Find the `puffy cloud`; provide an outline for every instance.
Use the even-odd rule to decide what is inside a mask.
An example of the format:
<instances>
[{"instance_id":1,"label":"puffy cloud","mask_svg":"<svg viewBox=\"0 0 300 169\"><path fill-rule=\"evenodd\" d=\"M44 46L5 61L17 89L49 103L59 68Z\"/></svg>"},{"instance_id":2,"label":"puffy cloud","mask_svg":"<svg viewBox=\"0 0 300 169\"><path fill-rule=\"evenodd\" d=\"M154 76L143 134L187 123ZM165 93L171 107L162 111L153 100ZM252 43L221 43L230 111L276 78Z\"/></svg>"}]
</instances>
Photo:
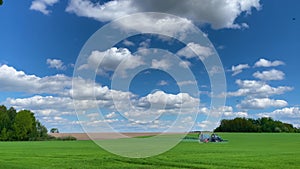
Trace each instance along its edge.
<instances>
[{"instance_id":1,"label":"puffy cloud","mask_svg":"<svg viewBox=\"0 0 300 169\"><path fill-rule=\"evenodd\" d=\"M266 81L277 80L283 80L285 76L285 74L281 71L273 69L268 71L258 72L258 71L253 74L254 77L259 79L262 80Z\"/></svg>"},{"instance_id":2,"label":"puffy cloud","mask_svg":"<svg viewBox=\"0 0 300 169\"><path fill-rule=\"evenodd\" d=\"M177 52L177 55L182 56L188 59L191 58L199 56L202 59L200 60L204 60L213 54L213 51L211 47L203 46L199 44L196 44L192 42L193 43L188 43L186 47L183 48Z\"/></svg>"},{"instance_id":3,"label":"puffy cloud","mask_svg":"<svg viewBox=\"0 0 300 169\"><path fill-rule=\"evenodd\" d=\"M71 98L67 97L61 97L45 96L41 96L37 95L32 97L26 98L19 98L15 99L9 98L5 101L5 103L14 107L17 109L27 109L31 110L39 116L53 116L64 115L68 115L72 114L75 115L73 102Z\"/></svg>"},{"instance_id":4,"label":"puffy cloud","mask_svg":"<svg viewBox=\"0 0 300 169\"><path fill-rule=\"evenodd\" d=\"M199 103L199 99L193 97L186 93L168 94L161 91L157 91L140 98L130 92L119 91L110 89L106 86L102 86L94 82L77 77L73 78L62 75L52 76L41 78L34 75L28 75L21 71L18 71L13 68L3 64L0 68L0 82L0 89L4 91L20 91L34 94L43 93L47 96L37 95L26 98L8 98L3 103L9 106L13 106L17 109L29 109L36 113L37 117L47 124L47 126L61 126L68 125L73 126L77 124L71 117L75 119L75 115L74 103L76 106L76 112L81 116L85 116L90 121L83 121L83 123L92 126L101 125L105 123L115 123L120 122L119 116L117 117L117 112L131 120L131 123L138 122L149 122L150 117L155 117L164 113L169 114L175 114L181 112L187 114L193 114L197 113ZM99 108L110 112L103 117L108 118L103 120L93 111ZM163 122L160 124L150 124L146 127L155 126L163 128L162 124L168 124ZM74 84L74 88L72 88L72 80ZM58 123L61 121L64 125ZM92 113L88 112L92 109ZM119 128L124 129L124 126ZM65 115L69 117L64 118ZM68 129L72 130L69 126ZM172 121L168 123L172 124Z\"/></svg>"},{"instance_id":5,"label":"puffy cloud","mask_svg":"<svg viewBox=\"0 0 300 169\"><path fill-rule=\"evenodd\" d=\"M114 112L112 112L108 114L104 117L111 119L112 118L114 118L118 115Z\"/></svg>"},{"instance_id":6,"label":"puffy cloud","mask_svg":"<svg viewBox=\"0 0 300 169\"><path fill-rule=\"evenodd\" d=\"M199 99L193 97L186 93L170 94L166 93L162 91L156 91L138 99L134 101L131 107L127 106L123 109L126 111L123 111L125 116L132 121L141 121L147 123L157 118L163 114L177 114L181 113L182 114L193 115L195 116L197 112L199 103Z\"/></svg>"},{"instance_id":7,"label":"puffy cloud","mask_svg":"<svg viewBox=\"0 0 300 169\"><path fill-rule=\"evenodd\" d=\"M52 76L40 77L33 75L29 75L22 71L18 71L14 68L6 65L2 65L1 67L0 65L0 90L2 91L6 91L21 92L38 94L47 93L66 95L71 87L72 83L72 78L68 77L64 75L56 75Z\"/></svg>"},{"instance_id":8,"label":"puffy cloud","mask_svg":"<svg viewBox=\"0 0 300 169\"><path fill-rule=\"evenodd\" d=\"M209 75L214 76L212 75L218 74L223 72L223 68L219 66L213 65L215 66L209 67L207 71L208 71Z\"/></svg>"},{"instance_id":9,"label":"puffy cloud","mask_svg":"<svg viewBox=\"0 0 300 169\"><path fill-rule=\"evenodd\" d=\"M77 114L83 113L87 110L94 109L98 107L104 109L111 110L115 109L114 105L114 101L112 97L105 99L101 99L93 100L93 98L87 99L83 99L79 100L77 99L73 100L71 97L49 96L44 96L36 95L36 96L25 98L7 98L4 103L11 106L15 107L17 109L27 109L31 110L40 116L51 116L72 115L76 115L75 110L74 104L75 102ZM125 97L119 96L122 98L116 98L116 102L121 101L124 105L128 104L124 98ZM115 91L107 91L108 95ZM89 113L86 117L90 117Z\"/></svg>"},{"instance_id":10,"label":"puffy cloud","mask_svg":"<svg viewBox=\"0 0 300 169\"><path fill-rule=\"evenodd\" d=\"M228 91L227 96L231 97L233 96L237 97L244 96L245 98L241 102L241 103L236 106L237 108L245 110L250 109L263 109L272 107L283 107L288 105L288 103L284 100L277 100L269 98L271 96L277 95L281 95L289 91L293 90L293 88L288 86L283 86L273 87L266 83L266 81L273 80L280 80L284 79L285 74L283 72L273 69L269 71L257 72L254 73L253 76L262 80L264 81L248 80L236 80L236 84L240 87L237 91L233 92L229 92Z\"/></svg>"},{"instance_id":11,"label":"puffy cloud","mask_svg":"<svg viewBox=\"0 0 300 169\"><path fill-rule=\"evenodd\" d=\"M247 99L242 101L241 104L238 104L237 107L241 109L263 109L271 107L284 107L288 105L288 103L284 100L277 100L266 98L255 98L253 99Z\"/></svg>"},{"instance_id":12,"label":"puffy cloud","mask_svg":"<svg viewBox=\"0 0 300 169\"><path fill-rule=\"evenodd\" d=\"M273 119L282 121L288 123L292 124L297 127L300 127L299 119L300 117L300 108L298 107L284 107L286 108L278 109L277 109L271 112L260 113L256 116L263 117L272 117Z\"/></svg>"},{"instance_id":13,"label":"puffy cloud","mask_svg":"<svg viewBox=\"0 0 300 169\"><path fill-rule=\"evenodd\" d=\"M180 112L189 114L190 113L196 114L199 100L184 93L180 93L176 95L162 92L157 92L146 96L136 100L134 95L119 91L109 90L103 90L103 94L95 100L86 98L76 99L74 100L70 97L39 96L39 95L27 98L16 98L18 99L8 98L5 102L6 105L14 106L17 109L29 109L36 113L37 117L46 121L48 126L53 126L58 125L58 121L54 119L54 117L71 116L75 117L74 102L77 108L76 110L82 117L86 116L88 120L83 122L87 126L98 126L105 123L112 123L120 120L115 112L118 111L133 123L148 123L158 116L164 113L171 114L175 114ZM87 110L96 109L98 108L110 111L112 112L104 116L106 118L112 121L103 120L99 117L99 113L92 113L86 114ZM66 126L72 122L69 121L64 123ZM121 129L124 129L125 123ZM144 124L149 127L150 124Z\"/></svg>"},{"instance_id":14,"label":"puffy cloud","mask_svg":"<svg viewBox=\"0 0 300 169\"><path fill-rule=\"evenodd\" d=\"M164 80L162 80L158 83L156 84L159 86L163 86L168 85L168 82Z\"/></svg>"},{"instance_id":15,"label":"puffy cloud","mask_svg":"<svg viewBox=\"0 0 300 169\"><path fill-rule=\"evenodd\" d=\"M286 86L272 87L264 82L260 81L250 80L237 80L236 82L240 88L237 91L233 92L229 92L228 91L227 96L244 96L263 97L268 97L274 95L278 95L283 94L286 92L293 90L293 88L291 87Z\"/></svg>"},{"instance_id":16,"label":"puffy cloud","mask_svg":"<svg viewBox=\"0 0 300 169\"><path fill-rule=\"evenodd\" d=\"M60 70L65 70L66 68L66 67L62 61L58 59L47 59L47 64L48 64L50 68L54 68Z\"/></svg>"},{"instance_id":17,"label":"puffy cloud","mask_svg":"<svg viewBox=\"0 0 300 169\"><path fill-rule=\"evenodd\" d=\"M79 16L82 16L92 18L102 22L109 21L134 13L141 12L137 7L138 7L133 0L111 1L107 2L102 5L98 3L93 3L88 0L70 0L68 7L66 9L67 12L74 13ZM173 36L179 33L181 34L191 29L191 21L187 19L176 19L175 17L155 18L154 16L147 14L141 14L131 19L121 20L118 22L120 29L125 30L133 30L141 32L144 31L153 31L159 33L164 33L168 35ZM180 25L180 29L178 29L178 25Z\"/></svg>"},{"instance_id":18,"label":"puffy cloud","mask_svg":"<svg viewBox=\"0 0 300 169\"><path fill-rule=\"evenodd\" d=\"M233 108L230 106L221 106L223 107L211 108L203 107L200 109L200 113L207 115L209 115L215 117L231 118L240 117L247 117L248 115L248 113L246 112L234 112Z\"/></svg>"},{"instance_id":19,"label":"puffy cloud","mask_svg":"<svg viewBox=\"0 0 300 169\"><path fill-rule=\"evenodd\" d=\"M279 109L272 111L274 112L266 113L262 113L258 114L258 116L263 117L269 117L278 118L276 119L281 118L300 118L300 108L298 107L288 107L280 109Z\"/></svg>"},{"instance_id":20,"label":"puffy cloud","mask_svg":"<svg viewBox=\"0 0 300 169\"><path fill-rule=\"evenodd\" d=\"M248 117L248 113L246 112L234 112L232 107L230 106L221 106L223 107L210 108L204 107L200 109L200 114L203 114L209 117L209 119L204 121L199 122L197 123L197 127L200 127L200 129L206 131L206 130L209 131L217 127L218 126L221 119L232 119L238 117Z\"/></svg>"},{"instance_id":21,"label":"puffy cloud","mask_svg":"<svg viewBox=\"0 0 300 169\"><path fill-rule=\"evenodd\" d=\"M117 69L120 76L126 76L126 70L131 69L133 69L145 64L142 59L141 56L132 55L130 51L128 49L124 48L118 48L114 47L104 51L93 51L87 60L87 63L82 65L78 68L79 70L86 69L91 69L96 70L100 74L105 74L110 71L114 71Z\"/></svg>"},{"instance_id":22,"label":"puffy cloud","mask_svg":"<svg viewBox=\"0 0 300 169\"><path fill-rule=\"evenodd\" d=\"M98 3L93 3L92 1L86 0L70 0L68 5L66 9L67 12L74 13L79 16L88 17L102 22L109 21L119 18L138 11L139 10L135 9L130 0L119 0L109 1L102 5Z\"/></svg>"},{"instance_id":23,"label":"puffy cloud","mask_svg":"<svg viewBox=\"0 0 300 169\"><path fill-rule=\"evenodd\" d=\"M231 114L225 114L225 116L229 116L238 117L248 117L248 113L246 112L235 112Z\"/></svg>"},{"instance_id":24,"label":"puffy cloud","mask_svg":"<svg viewBox=\"0 0 300 169\"><path fill-rule=\"evenodd\" d=\"M91 114L87 114L87 118L88 116L92 122L93 121L97 120L98 117L99 119L100 114L98 113L89 113Z\"/></svg>"},{"instance_id":25,"label":"puffy cloud","mask_svg":"<svg viewBox=\"0 0 300 169\"><path fill-rule=\"evenodd\" d=\"M199 100L199 99L191 97L190 95L186 93L172 94L168 94L162 91L156 91L156 92L149 94L146 96L139 99L138 107L139 106L148 108L148 106L149 104L153 106L154 105L159 105L159 107L165 109L163 108L170 109L187 108L191 107L194 108L194 106L198 104Z\"/></svg>"},{"instance_id":26,"label":"puffy cloud","mask_svg":"<svg viewBox=\"0 0 300 169\"><path fill-rule=\"evenodd\" d=\"M217 125L218 127L219 122L214 122L206 120L204 121L199 122L198 121L197 126L201 128L199 129L204 131L214 129Z\"/></svg>"},{"instance_id":27,"label":"puffy cloud","mask_svg":"<svg viewBox=\"0 0 300 169\"><path fill-rule=\"evenodd\" d=\"M153 58L151 67L157 69L161 69L166 71L167 70L171 67L171 62L167 59L162 59L160 60L154 59Z\"/></svg>"},{"instance_id":28,"label":"puffy cloud","mask_svg":"<svg viewBox=\"0 0 300 169\"><path fill-rule=\"evenodd\" d=\"M123 42L124 45L127 46L135 46L135 44L134 43L130 41L125 39Z\"/></svg>"},{"instance_id":29,"label":"puffy cloud","mask_svg":"<svg viewBox=\"0 0 300 169\"><path fill-rule=\"evenodd\" d=\"M101 86L98 84L91 83L88 81L81 79L80 80L76 79L75 79L73 88L70 92L74 101L76 108L82 109L89 109L94 107L97 106L100 108L106 109L110 111L115 111L119 110L122 112L128 108L128 104L130 104L130 100L134 100L137 96L130 92L122 91L121 91L110 89L106 86Z\"/></svg>"},{"instance_id":30,"label":"puffy cloud","mask_svg":"<svg viewBox=\"0 0 300 169\"><path fill-rule=\"evenodd\" d=\"M189 81L185 81L177 82L178 87L179 86L190 85L197 85L197 82L196 81L188 80Z\"/></svg>"},{"instance_id":31,"label":"puffy cloud","mask_svg":"<svg viewBox=\"0 0 300 169\"><path fill-rule=\"evenodd\" d=\"M183 68L189 68L191 66L191 62L187 61L180 61L179 66L181 66Z\"/></svg>"},{"instance_id":32,"label":"puffy cloud","mask_svg":"<svg viewBox=\"0 0 300 169\"><path fill-rule=\"evenodd\" d=\"M170 0L166 0L162 1L158 0L145 0L142 2L138 0L132 1L139 6L142 11L146 11L163 12L172 14L191 19L201 23L207 23L211 24L213 28L217 29L222 28L240 28L247 25L245 23L239 24L235 23L236 18L243 12L251 13L252 8L260 9L261 8L259 0L250 0L246 1L240 0L230 0L232 1L224 0L188 0L184 1Z\"/></svg>"},{"instance_id":33,"label":"puffy cloud","mask_svg":"<svg viewBox=\"0 0 300 169\"><path fill-rule=\"evenodd\" d=\"M52 6L60 1L58 0L36 0L32 1L32 3L30 7L31 10L35 10L41 12L46 15L48 15L51 11L47 9L48 6Z\"/></svg>"},{"instance_id":34,"label":"puffy cloud","mask_svg":"<svg viewBox=\"0 0 300 169\"><path fill-rule=\"evenodd\" d=\"M95 98L99 100L111 100L114 94L119 96L115 100L131 97L135 96L129 92L125 92L113 90L111 90L106 86L102 86L92 81L87 80L80 78L74 78L63 75L56 75L52 76L40 77L33 75L28 75L22 71L18 71L14 68L3 64L0 68L0 79L2 79L0 82L0 91L6 91L21 92L33 94L42 94L57 95L65 97L69 97L79 99L77 100L91 99ZM72 81L74 84L74 89L72 89Z\"/></svg>"},{"instance_id":35,"label":"puffy cloud","mask_svg":"<svg viewBox=\"0 0 300 169\"><path fill-rule=\"evenodd\" d=\"M185 38L187 33L194 32L198 31L193 27L192 22L193 21L191 21L185 18L180 18L173 16L166 16L162 17L160 14L152 13L153 14L145 13L140 13L140 14L133 17L127 18L120 20L118 20L117 24L121 30L127 30L141 32L148 32L156 34L163 34L172 37L176 37L181 40Z\"/></svg>"},{"instance_id":36,"label":"puffy cloud","mask_svg":"<svg viewBox=\"0 0 300 169\"><path fill-rule=\"evenodd\" d=\"M247 64L240 64L236 66L232 66L231 71L233 72L232 76L234 76L238 74L242 73L243 69L247 69L251 67Z\"/></svg>"},{"instance_id":37,"label":"puffy cloud","mask_svg":"<svg viewBox=\"0 0 300 169\"><path fill-rule=\"evenodd\" d=\"M255 63L254 67L274 67L282 65L285 65L285 63L281 61L276 60L274 61L273 62L262 58L263 59L261 59Z\"/></svg>"},{"instance_id":38,"label":"puffy cloud","mask_svg":"<svg viewBox=\"0 0 300 169\"><path fill-rule=\"evenodd\" d=\"M70 0L69 4L66 10L68 12L74 13L79 16L83 16L95 19L101 21L107 21L111 20L130 14L138 12L157 12L168 13L176 15L182 17L194 20L200 23L207 23L211 24L213 28L217 29L222 28L243 28L249 26L245 23L235 23L236 18L244 12L251 14L252 8L260 9L261 7L259 0L250 0L246 1L240 0L230 0L232 1L224 0L187 0L183 1L173 0L166 0L162 1L158 0L128 0L118 1L116 0L107 2L101 5L98 3L93 3L87 0Z\"/></svg>"}]
</instances>

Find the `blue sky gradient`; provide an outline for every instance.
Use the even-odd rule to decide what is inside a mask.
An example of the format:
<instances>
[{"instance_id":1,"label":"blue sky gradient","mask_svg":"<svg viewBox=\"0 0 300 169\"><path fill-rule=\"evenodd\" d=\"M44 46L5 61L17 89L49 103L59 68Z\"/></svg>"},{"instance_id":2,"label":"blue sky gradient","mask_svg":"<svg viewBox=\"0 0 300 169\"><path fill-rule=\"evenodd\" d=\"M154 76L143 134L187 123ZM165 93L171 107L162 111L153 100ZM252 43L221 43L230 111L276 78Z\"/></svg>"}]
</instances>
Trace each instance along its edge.
<instances>
[{"instance_id":1,"label":"blue sky gradient","mask_svg":"<svg viewBox=\"0 0 300 169\"><path fill-rule=\"evenodd\" d=\"M159 6L168 5L153 1L152 8L133 0L116 1L115 5L110 1L69 0L68 1L48 0L20 1L16 2L6 0L0 8L0 93L0 105L13 106L18 109L28 109L33 110L39 120L49 128L58 127L61 132L82 132L74 108L71 104L72 97L66 95L70 91L75 62L81 49L90 36L100 28L111 21L120 17L137 12L151 11L160 12ZM167 12L185 18L199 27L206 35L216 49L224 67L227 83L227 100L225 106L211 112L221 112L224 118L244 117L255 118L267 116L293 124L300 128L300 81L299 77L300 49L300 18L299 1L295 0L284 1L280 0L251 0L243 9L243 4L238 0L226 3L239 4L235 9L227 8L220 10L222 6L217 4L208 5L207 11L199 6L199 10L195 10L191 4L193 0L171 7ZM139 73L132 81L129 91L140 99L160 90L172 97L180 94L179 85L168 73L155 69L151 69ZM212 97L208 75L202 62L196 59L182 59L191 63L190 68L196 77L201 103L199 116L194 125L195 130L202 129L208 123L204 117L209 113L211 97ZM125 48L134 55L140 48L157 48L164 49L176 54L184 45L176 40L143 34L131 37L119 43L114 47ZM159 122L144 128L139 124L140 129L135 128L136 121L129 125L121 125L125 118L109 108L104 108L102 112L107 122L121 131L133 131L137 130L156 131L164 130L175 117L169 114L162 116ZM99 74L96 79L96 83L111 90L111 78L112 72L107 75ZM106 6L107 11L91 13L97 9L111 3L110 7ZM98 114L90 114L90 122L96 121ZM177 8L183 5L182 10L190 7L188 15ZM85 7L83 3L75 8L75 2L84 2L90 4ZM119 8L123 13L119 14L109 7ZM233 15L229 13L237 9L241 10ZM201 0L203 4L210 2L206 0ZM34 7L35 3L43 5Z\"/></svg>"}]
</instances>

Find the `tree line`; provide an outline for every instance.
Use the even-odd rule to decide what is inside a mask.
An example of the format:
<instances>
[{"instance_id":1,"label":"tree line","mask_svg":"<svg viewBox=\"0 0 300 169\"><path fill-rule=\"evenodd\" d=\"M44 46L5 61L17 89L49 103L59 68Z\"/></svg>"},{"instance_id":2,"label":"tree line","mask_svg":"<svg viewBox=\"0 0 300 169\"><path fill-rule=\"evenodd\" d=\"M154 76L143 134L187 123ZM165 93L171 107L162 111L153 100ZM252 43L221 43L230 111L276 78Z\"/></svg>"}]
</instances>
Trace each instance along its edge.
<instances>
[{"instance_id":1,"label":"tree line","mask_svg":"<svg viewBox=\"0 0 300 169\"><path fill-rule=\"evenodd\" d=\"M12 107L8 109L3 105L1 106L0 107L0 141L24 141L45 140L47 139L51 136L48 136L47 132L47 128L43 125L37 120L32 112L28 110L21 110L17 112L13 107Z\"/></svg>"},{"instance_id":2,"label":"tree line","mask_svg":"<svg viewBox=\"0 0 300 169\"><path fill-rule=\"evenodd\" d=\"M222 120L220 124L214 131L217 132L279 132L294 133L299 132L300 134L300 128L295 128L292 124L284 123L280 121L274 120L272 118L268 117L264 117L262 118L255 119L247 118L237 118L230 120L225 120L227 119Z\"/></svg>"}]
</instances>

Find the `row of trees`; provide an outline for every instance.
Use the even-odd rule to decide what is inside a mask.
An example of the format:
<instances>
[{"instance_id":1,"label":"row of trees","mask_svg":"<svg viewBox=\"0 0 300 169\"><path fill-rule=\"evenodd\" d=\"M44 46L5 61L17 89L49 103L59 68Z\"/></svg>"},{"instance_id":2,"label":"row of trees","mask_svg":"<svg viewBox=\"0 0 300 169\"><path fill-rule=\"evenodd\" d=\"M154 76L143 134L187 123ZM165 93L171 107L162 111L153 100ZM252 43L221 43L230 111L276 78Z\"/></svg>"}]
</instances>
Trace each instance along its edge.
<instances>
[{"instance_id":1,"label":"row of trees","mask_svg":"<svg viewBox=\"0 0 300 169\"><path fill-rule=\"evenodd\" d=\"M272 118L266 117L262 117L264 118L255 119L247 118L249 119L243 118L237 118L230 120L222 120L220 126L215 129L215 132L285 132L289 133L300 132L300 129L293 127L293 125L279 121L273 120Z\"/></svg>"},{"instance_id":2,"label":"row of trees","mask_svg":"<svg viewBox=\"0 0 300 169\"><path fill-rule=\"evenodd\" d=\"M49 137L47 133L47 128L44 126L37 120L32 112L28 110L22 110L18 112L12 107L8 109L4 106L2 106L4 105L0 106L0 141L19 141L40 140L44 140L48 138Z\"/></svg>"}]
</instances>

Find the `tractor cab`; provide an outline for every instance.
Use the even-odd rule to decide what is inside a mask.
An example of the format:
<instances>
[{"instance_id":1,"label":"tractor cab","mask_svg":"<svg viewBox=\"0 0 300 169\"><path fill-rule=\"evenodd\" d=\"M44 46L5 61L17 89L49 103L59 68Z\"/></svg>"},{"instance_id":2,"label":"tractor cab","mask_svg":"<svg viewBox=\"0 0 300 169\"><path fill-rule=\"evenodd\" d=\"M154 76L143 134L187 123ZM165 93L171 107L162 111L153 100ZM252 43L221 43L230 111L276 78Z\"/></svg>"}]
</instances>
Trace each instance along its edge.
<instances>
[{"instance_id":1,"label":"tractor cab","mask_svg":"<svg viewBox=\"0 0 300 169\"><path fill-rule=\"evenodd\" d=\"M208 133L201 132L199 136L199 141L202 142L206 142L204 143L209 142L222 142L227 141L221 138L221 137L214 133L211 134L211 135Z\"/></svg>"}]
</instances>

